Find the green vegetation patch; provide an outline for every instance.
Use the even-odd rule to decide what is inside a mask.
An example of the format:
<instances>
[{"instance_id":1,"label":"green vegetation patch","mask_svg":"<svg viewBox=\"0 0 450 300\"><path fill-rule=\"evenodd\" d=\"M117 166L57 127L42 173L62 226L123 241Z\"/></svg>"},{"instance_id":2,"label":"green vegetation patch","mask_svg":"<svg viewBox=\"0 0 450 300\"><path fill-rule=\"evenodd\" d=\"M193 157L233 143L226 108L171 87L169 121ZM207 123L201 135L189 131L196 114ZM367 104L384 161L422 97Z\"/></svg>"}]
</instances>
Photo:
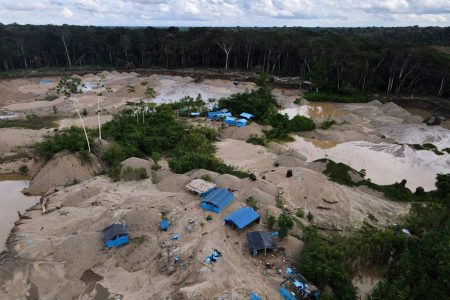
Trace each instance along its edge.
<instances>
[{"instance_id":1,"label":"green vegetation patch","mask_svg":"<svg viewBox=\"0 0 450 300\"><path fill-rule=\"evenodd\" d=\"M422 190L424 188L418 187L414 193L406 187L406 180L388 185L380 185L373 183L368 179L364 179L365 175L365 171L357 171L345 164L341 163L337 163L328 159L321 159L316 161L326 163L326 169L322 172L331 180L340 184L351 186L362 186L364 185L374 190L381 192L389 199L395 201L411 202L418 201L428 201L430 196ZM361 176L362 180L357 182L352 179L351 173L357 174Z\"/></svg>"},{"instance_id":2,"label":"green vegetation patch","mask_svg":"<svg viewBox=\"0 0 450 300\"><path fill-rule=\"evenodd\" d=\"M359 92L339 92L341 93L333 92L308 92L303 97L309 101L322 102L329 102L352 103L365 103L371 101L371 98L368 96Z\"/></svg>"},{"instance_id":3,"label":"green vegetation patch","mask_svg":"<svg viewBox=\"0 0 450 300\"><path fill-rule=\"evenodd\" d=\"M12 119L0 120L0 128L21 128L32 129L37 130L47 128L54 128L58 126L57 122L56 122L58 118L54 116L45 116L41 117L34 114L27 114L25 119Z\"/></svg>"}]
</instances>

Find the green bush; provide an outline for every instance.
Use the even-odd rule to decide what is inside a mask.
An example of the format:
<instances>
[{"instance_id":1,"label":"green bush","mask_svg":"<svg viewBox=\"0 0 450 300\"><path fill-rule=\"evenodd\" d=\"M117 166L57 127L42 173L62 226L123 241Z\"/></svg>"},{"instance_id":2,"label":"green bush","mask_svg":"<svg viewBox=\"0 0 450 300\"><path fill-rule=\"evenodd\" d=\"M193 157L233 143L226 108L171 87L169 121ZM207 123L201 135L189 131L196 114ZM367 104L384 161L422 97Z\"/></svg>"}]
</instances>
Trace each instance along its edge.
<instances>
[{"instance_id":1,"label":"green bush","mask_svg":"<svg viewBox=\"0 0 450 300\"><path fill-rule=\"evenodd\" d=\"M352 92L348 93L344 92L340 93L326 92L318 92L320 93L312 92L308 92L303 97L309 101L320 101L331 102L354 103L363 103L370 102L371 98L364 94L357 92Z\"/></svg>"},{"instance_id":2,"label":"green bush","mask_svg":"<svg viewBox=\"0 0 450 300\"><path fill-rule=\"evenodd\" d=\"M247 205L250 207L251 207L255 210L259 209L258 208L257 204L257 200L252 196L249 197L245 200Z\"/></svg>"},{"instance_id":3,"label":"green bush","mask_svg":"<svg viewBox=\"0 0 450 300\"><path fill-rule=\"evenodd\" d=\"M55 154L64 150L68 150L72 152L78 152L82 150L88 150L86 141L83 129L76 127L72 127L65 130L58 131L55 135L51 136L47 136L43 141L36 144L34 146L38 153L45 158L49 159ZM91 146L93 143L89 137L90 141Z\"/></svg>"},{"instance_id":4,"label":"green bush","mask_svg":"<svg viewBox=\"0 0 450 300\"><path fill-rule=\"evenodd\" d=\"M305 212L304 214L304 209L302 208L298 208L296 212L296 216L300 218L304 218Z\"/></svg>"},{"instance_id":5,"label":"green bush","mask_svg":"<svg viewBox=\"0 0 450 300\"><path fill-rule=\"evenodd\" d=\"M304 116L296 115L295 117L290 120L289 121L289 130L293 132L306 131L310 131L315 129L315 124L312 119L308 118Z\"/></svg>"},{"instance_id":6,"label":"green bush","mask_svg":"<svg viewBox=\"0 0 450 300\"><path fill-rule=\"evenodd\" d=\"M279 231L279 236L282 238L286 236L287 236L289 230L292 229L294 224L291 216L285 213L282 213L278 218L278 222L277 220Z\"/></svg>"},{"instance_id":7,"label":"green bush","mask_svg":"<svg viewBox=\"0 0 450 300\"><path fill-rule=\"evenodd\" d=\"M206 181L211 182L212 180L210 175L208 174L204 174L206 175L201 176L201 179Z\"/></svg>"},{"instance_id":8,"label":"green bush","mask_svg":"<svg viewBox=\"0 0 450 300\"><path fill-rule=\"evenodd\" d=\"M313 221L314 217L314 215L310 212L308 212L307 217L308 221L311 222Z\"/></svg>"},{"instance_id":9,"label":"green bush","mask_svg":"<svg viewBox=\"0 0 450 300\"><path fill-rule=\"evenodd\" d=\"M35 130L47 128L54 128L58 126L57 121L56 123L57 117L55 116L45 116L41 117L34 114L27 114L25 119L18 119L16 118L12 119L0 120L0 128L20 128L35 129Z\"/></svg>"},{"instance_id":10,"label":"green bush","mask_svg":"<svg viewBox=\"0 0 450 300\"><path fill-rule=\"evenodd\" d=\"M336 121L334 120L326 120L320 125L320 129L327 129L331 127L332 125L336 124Z\"/></svg>"},{"instance_id":11,"label":"green bush","mask_svg":"<svg viewBox=\"0 0 450 300\"><path fill-rule=\"evenodd\" d=\"M119 178L125 181L141 180L146 179L149 177L145 168L139 168L137 169L128 167L124 169L123 168Z\"/></svg>"},{"instance_id":12,"label":"green bush","mask_svg":"<svg viewBox=\"0 0 450 300\"><path fill-rule=\"evenodd\" d=\"M275 229L275 225L277 220L275 216L271 215L270 214L267 218L266 222L267 226L270 230L274 230Z\"/></svg>"},{"instance_id":13,"label":"green bush","mask_svg":"<svg viewBox=\"0 0 450 300\"><path fill-rule=\"evenodd\" d=\"M248 143L256 145L260 145L265 146L267 145L267 141L265 137L264 136L260 136L255 134L251 134L249 138L245 141Z\"/></svg>"},{"instance_id":14,"label":"green bush","mask_svg":"<svg viewBox=\"0 0 450 300\"><path fill-rule=\"evenodd\" d=\"M282 209L284 206L284 198L280 196L277 196L276 199L276 207Z\"/></svg>"},{"instance_id":15,"label":"green bush","mask_svg":"<svg viewBox=\"0 0 450 300\"><path fill-rule=\"evenodd\" d=\"M27 165L22 165L19 169L19 173L22 175L27 175L29 171L29 169Z\"/></svg>"}]
</instances>

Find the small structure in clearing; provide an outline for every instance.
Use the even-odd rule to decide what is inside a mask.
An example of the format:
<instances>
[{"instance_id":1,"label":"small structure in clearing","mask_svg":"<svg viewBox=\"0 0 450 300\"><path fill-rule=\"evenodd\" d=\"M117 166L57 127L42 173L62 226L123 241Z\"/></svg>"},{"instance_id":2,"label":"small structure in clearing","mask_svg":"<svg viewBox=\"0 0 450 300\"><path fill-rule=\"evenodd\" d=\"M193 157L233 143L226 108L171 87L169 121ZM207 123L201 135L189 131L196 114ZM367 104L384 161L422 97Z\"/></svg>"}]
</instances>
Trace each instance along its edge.
<instances>
[{"instance_id":1,"label":"small structure in clearing","mask_svg":"<svg viewBox=\"0 0 450 300\"><path fill-rule=\"evenodd\" d=\"M233 212L224 218L225 224L229 224L233 225L239 230L240 230L249 226L254 223L259 223L260 219L260 217L258 213L252 208L247 207L243 207L243 208L238 209Z\"/></svg>"},{"instance_id":2,"label":"small structure in clearing","mask_svg":"<svg viewBox=\"0 0 450 300\"><path fill-rule=\"evenodd\" d=\"M229 205L234 198L234 196L231 192L226 189L222 188L218 188L213 190L203 197L201 204L201 206L204 210L211 211L216 213L220 213L225 207Z\"/></svg>"},{"instance_id":3,"label":"small structure in clearing","mask_svg":"<svg viewBox=\"0 0 450 300\"><path fill-rule=\"evenodd\" d=\"M264 250L264 254L268 250L275 251L277 250L277 246L270 232L256 231L254 232L247 233L247 240L250 253L254 256L256 256L257 255L259 251Z\"/></svg>"},{"instance_id":4,"label":"small structure in clearing","mask_svg":"<svg viewBox=\"0 0 450 300\"><path fill-rule=\"evenodd\" d=\"M123 224L113 224L103 230L103 238L105 245L108 249L111 248L120 246L124 244L128 243L129 239L128 235L128 231L127 227Z\"/></svg>"},{"instance_id":5,"label":"small structure in clearing","mask_svg":"<svg viewBox=\"0 0 450 300\"><path fill-rule=\"evenodd\" d=\"M200 196L204 196L215 188L217 186L213 183L209 182L202 179L195 179L188 183L185 188L190 191Z\"/></svg>"}]
</instances>

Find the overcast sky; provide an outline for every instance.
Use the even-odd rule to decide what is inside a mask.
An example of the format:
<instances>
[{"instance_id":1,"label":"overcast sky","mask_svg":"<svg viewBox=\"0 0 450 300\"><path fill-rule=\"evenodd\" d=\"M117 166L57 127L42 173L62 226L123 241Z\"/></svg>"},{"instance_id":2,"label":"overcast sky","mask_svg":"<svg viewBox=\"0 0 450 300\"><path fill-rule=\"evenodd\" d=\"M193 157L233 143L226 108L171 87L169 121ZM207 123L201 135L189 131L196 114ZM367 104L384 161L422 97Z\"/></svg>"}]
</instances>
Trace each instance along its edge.
<instances>
[{"instance_id":1,"label":"overcast sky","mask_svg":"<svg viewBox=\"0 0 450 300\"><path fill-rule=\"evenodd\" d=\"M142 26L283 26L367 26L406 26L410 25L429 26L450 26L450 0L0 0L0 23L7 24L15 22L21 24L58 24Z\"/></svg>"}]
</instances>

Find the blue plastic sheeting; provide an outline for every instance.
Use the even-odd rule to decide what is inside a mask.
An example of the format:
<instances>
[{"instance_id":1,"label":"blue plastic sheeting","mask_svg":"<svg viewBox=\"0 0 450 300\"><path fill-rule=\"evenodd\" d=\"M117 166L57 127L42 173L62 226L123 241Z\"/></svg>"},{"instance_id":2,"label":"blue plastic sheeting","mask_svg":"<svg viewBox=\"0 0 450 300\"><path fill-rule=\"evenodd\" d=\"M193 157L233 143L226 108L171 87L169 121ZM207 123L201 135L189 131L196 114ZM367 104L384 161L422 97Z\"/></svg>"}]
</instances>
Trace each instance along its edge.
<instances>
[{"instance_id":1,"label":"blue plastic sheeting","mask_svg":"<svg viewBox=\"0 0 450 300\"><path fill-rule=\"evenodd\" d=\"M195 117L196 117L200 116L200 112L192 112L191 111L190 116Z\"/></svg>"},{"instance_id":2,"label":"blue plastic sheeting","mask_svg":"<svg viewBox=\"0 0 450 300\"><path fill-rule=\"evenodd\" d=\"M202 198L201 206L204 210L211 211L216 213L220 213L225 207L229 205L234 198L234 196L231 192L226 189L222 188L217 188L215 189L214 189Z\"/></svg>"},{"instance_id":3,"label":"blue plastic sheeting","mask_svg":"<svg viewBox=\"0 0 450 300\"><path fill-rule=\"evenodd\" d=\"M227 223L231 223L233 224L240 230L248 226L254 222L258 222L260 218L259 214L252 208L247 207L243 207L233 212L224 218L225 222Z\"/></svg>"},{"instance_id":4,"label":"blue plastic sheeting","mask_svg":"<svg viewBox=\"0 0 450 300\"><path fill-rule=\"evenodd\" d=\"M214 249L214 251L209 255L205 258L205 262L208 263L213 263L217 261L222 256L221 253Z\"/></svg>"},{"instance_id":5,"label":"blue plastic sheeting","mask_svg":"<svg viewBox=\"0 0 450 300\"><path fill-rule=\"evenodd\" d=\"M248 121L245 119L238 119L236 122L236 126L239 127L243 127L248 125Z\"/></svg>"},{"instance_id":6,"label":"blue plastic sheeting","mask_svg":"<svg viewBox=\"0 0 450 300\"><path fill-rule=\"evenodd\" d=\"M244 112L240 114L240 117L244 118L248 120L250 120L254 118L254 115L253 115L249 113Z\"/></svg>"},{"instance_id":7,"label":"blue plastic sheeting","mask_svg":"<svg viewBox=\"0 0 450 300\"><path fill-rule=\"evenodd\" d=\"M168 227L169 229L170 223L168 220L161 220L159 225L161 230L166 231L167 231Z\"/></svg>"},{"instance_id":8,"label":"blue plastic sheeting","mask_svg":"<svg viewBox=\"0 0 450 300\"><path fill-rule=\"evenodd\" d=\"M250 294L250 300L262 300L262 298L258 295L253 292Z\"/></svg>"},{"instance_id":9,"label":"blue plastic sheeting","mask_svg":"<svg viewBox=\"0 0 450 300\"><path fill-rule=\"evenodd\" d=\"M112 225L108 227L103 230L103 237L105 244L106 247L109 248L115 247L128 243L129 240L128 235L128 230L126 226L122 224L112 224Z\"/></svg>"},{"instance_id":10,"label":"blue plastic sheeting","mask_svg":"<svg viewBox=\"0 0 450 300\"><path fill-rule=\"evenodd\" d=\"M236 125L236 118L232 117L226 117L224 121L227 124L232 126Z\"/></svg>"},{"instance_id":11,"label":"blue plastic sheeting","mask_svg":"<svg viewBox=\"0 0 450 300\"><path fill-rule=\"evenodd\" d=\"M52 80L50 79L42 79L40 82L40 84L48 84L52 83Z\"/></svg>"},{"instance_id":12,"label":"blue plastic sheeting","mask_svg":"<svg viewBox=\"0 0 450 300\"><path fill-rule=\"evenodd\" d=\"M222 118L223 119L227 117L231 117L232 115L231 113L226 110L221 110L223 111L218 111L208 112L207 115L208 119L217 120Z\"/></svg>"}]
</instances>

